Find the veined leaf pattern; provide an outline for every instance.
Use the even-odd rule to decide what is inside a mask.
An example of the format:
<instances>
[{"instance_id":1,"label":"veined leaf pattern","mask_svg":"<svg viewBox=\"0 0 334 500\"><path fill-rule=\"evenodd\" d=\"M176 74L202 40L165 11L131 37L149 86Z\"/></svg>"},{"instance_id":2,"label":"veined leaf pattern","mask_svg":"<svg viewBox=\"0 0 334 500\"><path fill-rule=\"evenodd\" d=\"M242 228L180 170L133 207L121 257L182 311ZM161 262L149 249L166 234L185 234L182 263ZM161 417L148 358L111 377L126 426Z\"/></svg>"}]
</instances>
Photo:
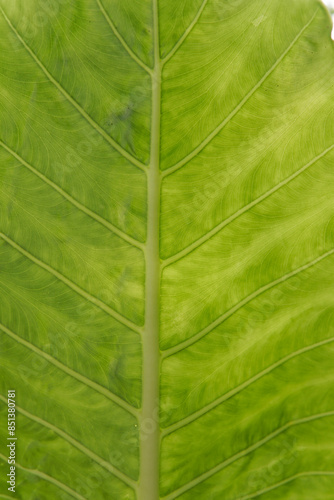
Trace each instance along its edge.
<instances>
[{"instance_id":1,"label":"veined leaf pattern","mask_svg":"<svg viewBox=\"0 0 334 500\"><path fill-rule=\"evenodd\" d=\"M334 360L333 296L334 224L333 48L329 15L319 0L177 0L27 0L0 0L0 123L0 248L1 422L6 422L8 388L17 390L17 499L171 500L326 499L333 498ZM5 478L8 466L6 452L0 452L0 466ZM1 423L1 443L6 443L7 428ZM3 481L0 498L11 498Z\"/></svg>"}]
</instances>

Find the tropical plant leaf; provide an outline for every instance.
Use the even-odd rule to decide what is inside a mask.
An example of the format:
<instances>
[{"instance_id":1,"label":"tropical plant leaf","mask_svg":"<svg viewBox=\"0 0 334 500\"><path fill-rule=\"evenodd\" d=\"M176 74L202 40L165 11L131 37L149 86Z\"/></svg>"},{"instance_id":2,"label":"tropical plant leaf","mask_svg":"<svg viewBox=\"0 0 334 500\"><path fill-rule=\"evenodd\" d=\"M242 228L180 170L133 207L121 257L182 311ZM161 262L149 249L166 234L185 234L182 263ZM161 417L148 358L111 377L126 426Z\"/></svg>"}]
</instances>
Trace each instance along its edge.
<instances>
[{"instance_id":1,"label":"tropical plant leaf","mask_svg":"<svg viewBox=\"0 0 334 500\"><path fill-rule=\"evenodd\" d=\"M297 500L334 498L334 308L333 99L334 63L330 16L318 0L75 0L0 0L0 141L1 235L0 242L1 416L1 498L83 500L191 500ZM16 492L8 491L7 390L16 390Z\"/></svg>"}]
</instances>

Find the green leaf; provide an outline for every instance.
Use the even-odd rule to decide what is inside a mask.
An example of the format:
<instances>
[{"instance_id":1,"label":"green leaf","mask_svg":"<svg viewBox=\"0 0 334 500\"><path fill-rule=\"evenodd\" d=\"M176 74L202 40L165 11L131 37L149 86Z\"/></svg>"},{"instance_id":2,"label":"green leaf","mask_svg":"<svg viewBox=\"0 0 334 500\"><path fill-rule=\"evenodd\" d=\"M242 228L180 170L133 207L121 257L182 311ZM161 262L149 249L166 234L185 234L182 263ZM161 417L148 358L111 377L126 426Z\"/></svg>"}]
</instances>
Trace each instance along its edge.
<instances>
[{"instance_id":1,"label":"green leaf","mask_svg":"<svg viewBox=\"0 0 334 500\"><path fill-rule=\"evenodd\" d=\"M175 500L279 500L332 499L334 487L334 329L333 284L334 254L333 101L334 57L330 16L319 0L75 0L0 0L0 291L1 381L0 385L1 497L25 500ZM9 447L7 391L16 390L16 492L8 491Z\"/></svg>"}]
</instances>

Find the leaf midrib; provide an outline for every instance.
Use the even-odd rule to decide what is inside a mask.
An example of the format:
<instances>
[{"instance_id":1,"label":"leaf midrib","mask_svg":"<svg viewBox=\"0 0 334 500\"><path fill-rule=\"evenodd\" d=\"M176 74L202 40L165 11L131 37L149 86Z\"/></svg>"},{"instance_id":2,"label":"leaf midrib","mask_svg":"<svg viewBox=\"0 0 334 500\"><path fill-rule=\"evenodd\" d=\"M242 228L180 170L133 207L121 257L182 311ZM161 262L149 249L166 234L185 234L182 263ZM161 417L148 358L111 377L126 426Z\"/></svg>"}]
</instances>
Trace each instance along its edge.
<instances>
[{"instance_id":1,"label":"leaf midrib","mask_svg":"<svg viewBox=\"0 0 334 500\"><path fill-rule=\"evenodd\" d=\"M150 163L147 175L147 237L145 257L146 265L145 296L145 324L142 342L143 367L142 372L142 409L140 419L140 472L138 494L138 500L156 500L160 497L159 490L160 445L159 406L160 355L159 342L160 279L159 236L160 214L160 135L161 101L161 79L162 67L160 57L159 21L158 6L158 0L153 0L154 69L152 76L152 105L151 128ZM152 427L149 431L145 433L145 425L149 422Z\"/></svg>"}]
</instances>

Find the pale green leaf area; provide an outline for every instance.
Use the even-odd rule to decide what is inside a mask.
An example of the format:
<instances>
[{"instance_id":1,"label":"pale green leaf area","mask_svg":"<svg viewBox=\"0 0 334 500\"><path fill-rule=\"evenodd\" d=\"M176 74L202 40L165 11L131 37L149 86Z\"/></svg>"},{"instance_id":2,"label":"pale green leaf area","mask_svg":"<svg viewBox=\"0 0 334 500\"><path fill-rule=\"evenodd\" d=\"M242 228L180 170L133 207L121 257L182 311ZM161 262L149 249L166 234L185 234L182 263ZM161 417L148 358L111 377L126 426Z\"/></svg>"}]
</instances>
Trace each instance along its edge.
<instances>
[{"instance_id":1,"label":"pale green leaf area","mask_svg":"<svg viewBox=\"0 0 334 500\"><path fill-rule=\"evenodd\" d=\"M0 413L0 499L25 500L334 500L334 107L334 57L330 15L319 0L0 0L0 336L1 342ZM16 389L16 493L8 491L7 390Z\"/></svg>"}]
</instances>

